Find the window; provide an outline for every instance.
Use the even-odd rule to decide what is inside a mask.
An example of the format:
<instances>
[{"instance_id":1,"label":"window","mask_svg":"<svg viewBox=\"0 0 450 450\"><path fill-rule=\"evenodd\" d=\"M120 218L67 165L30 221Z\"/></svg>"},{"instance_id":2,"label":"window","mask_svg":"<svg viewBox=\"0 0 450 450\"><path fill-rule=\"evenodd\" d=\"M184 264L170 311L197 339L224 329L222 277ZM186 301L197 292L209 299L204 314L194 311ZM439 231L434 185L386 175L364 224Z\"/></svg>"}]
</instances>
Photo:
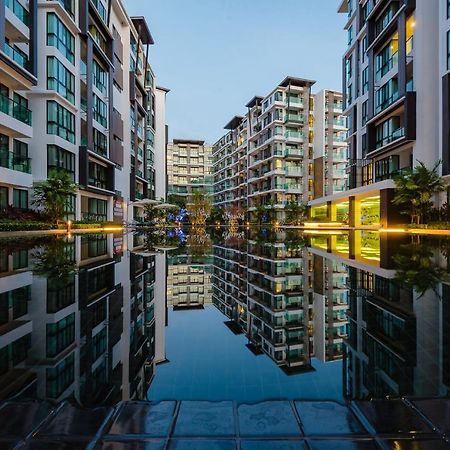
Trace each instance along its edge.
<instances>
[{"instance_id":1,"label":"window","mask_svg":"<svg viewBox=\"0 0 450 450\"><path fill-rule=\"evenodd\" d=\"M9 203L8 198L8 188L6 187L0 187L0 210L6 209L7 208Z\"/></svg>"},{"instance_id":2,"label":"window","mask_svg":"<svg viewBox=\"0 0 450 450\"><path fill-rule=\"evenodd\" d=\"M353 101L353 88L351 83L348 87L347 85L346 98L346 102L347 108Z\"/></svg>"},{"instance_id":3,"label":"window","mask_svg":"<svg viewBox=\"0 0 450 450\"><path fill-rule=\"evenodd\" d=\"M351 45L353 41L353 26L350 26L348 30L348 45Z\"/></svg>"},{"instance_id":4,"label":"window","mask_svg":"<svg viewBox=\"0 0 450 450\"><path fill-rule=\"evenodd\" d=\"M107 72L98 64L96 60L94 60L93 63L93 82L97 89L105 95L107 94Z\"/></svg>"},{"instance_id":5,"label":"window","mask_svg":"<svg viewBox=\"0 0 450 450\"><path fill-rule=\"evenodd\" d=\"M47 13L47 46L55 46L73 65L75 58L74 54L75 48L75 38L69 31L57 16L55 13Z\"/></svg>"},{"instance_id":6,"label":"window","mask_svg":"<svg viewBox=\"0 0 450 450\"><path fill-rule=\"evenodd\" d=\"M107 126L107 107L106 103L101 100L98 96L94 94L94 112L93 116L94 120L95 120L104 127L106 128Z\"/></svg>"},{"instance_id":7,"label":"window","mask_svg":"<svg viewBox=\"0 0 450 450\"><path fill-rule=\"evenodd\" d=\"M104 327L100 332L93 337L92 342L92 360L95 361L106 351L106 330Z\"/></svg>"},{"instance_id":8,"label":"window","mask_svg":"<svg viewBox=\"0 0 450 450\"><path fill-rule=\"evenodd\" d=\"M56 91L73 104L75 103L75 76L55 57L47 57L47 89Z\"/></svg>"},{"instance_id":9,"label":"window","mask_svg":"<svg viewBox=\"0 0 450 450\"><path fill-rule=\"evenodd\" d=\"M107 156L107 136L105 135L95 128L93 129L94 151L97 153L103 156Z\"/></svg>"},{"instance_id":10,"label":"window","mask_svg":"<svg viewBox=\"0 0 450 450\"><path fill-rule=\"evenodd\" d=\"M51 323L46 325L46 353L47 357L54 357L65 349L74 342L75 336L75 313L73 313L56 323Z\"/></svg>"},{"instance_id":11,"label":"window","mask_svg":"<svg viewBox=\"0 0 450 450\"><path fill-rule=\"evenodd\" d=\"M352 76L352 56L347 57L345 63L346 71L346 81L348 82Z\"/></svg>"},{"instance_id":12,"label":"window","mask_svg":"<svg viewBox=\"0 0 450 450\"><path fill-rule=\"evenodd\" d=\"M379 89L376 94L376 103L375 112L378 113L385 109L392 104L397 100L399 96L398 89L398 78L394 78L390 80Z\"/></svg>"},{"instance_id":13,"label":"window","mask_svg":"<svg viewBox=\"0 0 450 450\"><path fill-rule=\"evenodd\" d=\"M95 187L103 189L107 189L107 169L103 166L94 162L95 161L89 161L89 177L88 184Z\"/></svg>"},{"instance_id":14,"label":"window","mask_svg":"<svg viewBox=\"0 0 450 450\"><path fill-rule=\"evenodd\" d=\"M362 136L362 140L361 145L362 158L365 159L367 154L368 149L367 148L367 134L363 134Z\"/></svg>"},{"instance_id":15,"label":"window","mask_svg":"<svg viewBox=\"0 0 450 450\"><path fill-rule=\"evenodd\" d=\"M90 25L89 27L89 31L92 36L94 40L103 51L106 52L106 41L102 34L100 32L94 25Z\"/></svg>"},{"instance_id":16,"label":"window","mask_svg":"<svg viewBox=\"0 0 450 450\"><path fill-rule=\"evenodd\" d=\"M90 219L100 221L107 221L107 201L99 199L93 198L88 198L88 209L89 207L88 215Z\"/></svg>"},{"instance_id":17,"label":"window","mask_svg":"<svg viewBox=\"0 0 450 450\"><path fill-rule=\"evenodd\" d=\"M75 366L75 360L74 353L72 353L55 367L46 369L46 395L50 398L56 398L60 396L74 381Z\"/></svg>"},{"instance_id":18,"label":"window","mask_svg":"<svg viewBox=\"0 0 450 450\"><path fill-rule=\"evenodd\" d=\"M106 22L107 17L107 13L106 9L101 0L93 0L93 4L94 4L99 14L103 20L104 21Z\"/></svg>"},{"instance_id":19,"label":"window","mask_svg":"<svg viewBox=\"0 0 450 450\"><path fill-rule=\"evenodd\" d=\"M447 70L450 70L450 31L448 31L447 34Z\"/></svg>"},{"instance_id":20,"label":"window","mask_svg":"<svg viewBox=\"0 0 450 450\"><path fill-rule=\"evenodd\" d=\"M376 148L382 147L404 136L404 129L401 125L399 116L394 116L384 122L380 124L376 127Z\"/></svg>"},{"instance_id":21,"label":"window","mask_svg":"<svg viewBox=\"0 0 450 450\"><path fill-rule=\"evenodd\" d=\"M54 101L47 101L47 134L56 135L74 144L75 142L75 116L62 106Z\"/></svg>"},{"instance_id":22,"label":"window","mask_svg":"<svg viewBox=\"0 0 450 450\"><path fill-rule=\"evenodd\" d=\"M60 3L72 18L73 20L75 16L74 1L75 0L59 0Z\"/></svg>"},{"instance_id":23,"label":"window","mask_svg":"<svg viewBox=\"0 0 450 450\"><path fill-rule=\"evenodd\" d=\"M63 170L69 173L71 176L72 181L75 181L75 156L73 153L55 145L47 145L47 165L48 173L54 170L58 171Z\"/></svg>"},{"instance_id":24,"label":"window","mask_svg":"<svg viewBox=\"0 0 450 450\"><path fill-rule=\"evenodd\" d=\"M450 0L447 0L447 18L450 18Z\"/></svg>"},{"instance_id":25,"label":"window","mask_svg":"<svg viewBox=\"0 0 450 450\"><path fill-rule=\"evenodd\" d=\"M399 8L399 2L398 2L393 1L387 8L376 22L375 25L375 31L377 37L387 26L389 24Z\"/></svg>"},{"instance_id":26,"label":"window","mask_svg":"<svg viewBox=\"0 0 450 450\"><path fill-rule=\"evenodd\" d=\"M368 90L369 77L368 76L368 67L366 67L362 72L362 94L364 95Z\"/></svg>"},{"instance_id":27,"label":"window","mask_svg":"<svg viewBox=\"0 0 450 450\"><path fill-rule=\"evenodd\" d=\"M25 210L28 209L28 192L27 190L17 189L13 189L13 207L19 209Z\"/></svg>"},{"instance_id":28,"label":"window","mask_svg":"<svg viewBox=\"0 0 450 450\"><path fill-rule=\"evenodd\" d=\"M388 43L376 56L376 80L381 79L385 75L397 64L398 56L398 32L393 37Z\"/></svg>"},{"instance_id":29,"label":"window","mask_svg":"<svg viewBox=\"0 0 450 450\"><path fill-rule=\"evenodd\" d=\"M362 62L364 63L367 57L368 42L368 38L367 35L363 37L362 44Z\"/></svg>"},{"instance_id":30,"label":"window","mask_svg":"<svg viewBox=\"0 0 450 450\"><path fill-rule=\"evenodd\" d=\"M362 126L365 126L367 122L368 118L368 102L366 99L366 101L362 103Z\"/></svg>"}]
</instances>

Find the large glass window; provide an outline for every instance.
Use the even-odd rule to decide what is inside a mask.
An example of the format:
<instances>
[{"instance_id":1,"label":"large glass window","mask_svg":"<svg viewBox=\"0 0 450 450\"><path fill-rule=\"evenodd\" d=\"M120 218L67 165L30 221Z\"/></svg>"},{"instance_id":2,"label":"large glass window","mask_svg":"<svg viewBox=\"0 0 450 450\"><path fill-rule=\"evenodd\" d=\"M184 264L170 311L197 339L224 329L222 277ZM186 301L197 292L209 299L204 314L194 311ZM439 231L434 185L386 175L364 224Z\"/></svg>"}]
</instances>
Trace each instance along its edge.
<instances>
[{"instance_id":1,"label":"large glass window","mask_svg":"<svg viewBox=\"0 0 450 450\"><path fill-rule=\"evenodd\" d=\"M377 113L383 110L395 102L398 98L398 82L397 78L393 78L381 87L376 93L376 107L375 112Z\"/></svg>"},{"instance_id":2,"label":"large glass window","mask_svg":"<svg viewBox=\"0 0 450 450\"><path fill-rule=\"evenodd\" d=\"M46 369L46 395L50 398L57 398L72 384L74 380L75 366L75 362L74 353L72 353L55 367Z\"/></svg>"},{"instance_id":3,"label":"large glass window","mask_svg":"<svg viewBox=\"0 0 450 450\"><path fill-rule=\"evenodd\" d=\"M47 89L56 91L69 101L74 104L75 100L75 76L55 57L49 56L51 57L47 57Z\"/></svg>"},{"instance_id":4,"label":"large glass window","mask_svg":"<svg viewBox=\"0 0 450 450\"><path fill-rule=\"evenodd\" d=\"M92 36L94 40L103 51L106 52L106 41L102 34L100 32L95 25L90 25L89 30L89 31Z\"/></svg>"},{"instance_id":5,"label":"large glass window","mask_svg":"<svg viewBox=\"0 0 450 450\"><path fill-rule=\"evenodd\" d=\"M368 67L367 67L363 70L362 75L362 94L364 95L368 90L369 77L368 74Z\"/></svg>"},{"instance_id":6,"label":"large glass window","mask_svg":"<svg viewBox=\"0 0 450 450\"><path fill-rule=\"evenodd\" d=\"M99 199L93 198L89 198L88 203L89 212L88 213L90 219L100 221L107 221L107 201Z\"/></svg>"},{"instance_id":7,"label":"large glass window","mask_svg":"<svg viewBox=\"0 0 450 450\"><path fill-rule=\"evenodd\" d=\"M404 136L404 129L401 125L400 118L399 116L394 116L382 123L376 127L376 148L379 148L388 144Z\"/></svg>"},{"instance_id":8,"label":"large glass window","mask_svg":"<svg viewBox=\"0 0 450 450\"><path fill-rule=\"evenodd\" d=\"M375 28L376 36L378 36L387 26L391 21L394 16L397 12L399 8L399 2L397 1L393 1L383 13L380 17L376 22L375 24Z\"/></svg>"},{"instance_id":9,"label":"large glass window","mask_svg":"<svg viewBox=\"0 0 450 450\"><path fill-rule=\"evenodd\" d=\"M107 126L107 107L106 103L101 100L98 96L94 94L94 113L93 118L100 124L104 127L106 128Z\"/></svg>"},{"instance_id":10,"label":"large glass window","mask_svg":"<svg viewBox=\"0 0 450 450\"><path fill-rule=\"evenodd\" d=\"M75 116L62 106L55 101L47 101L47 134L57 135L62 138L72 143L75 143Z\"/></svg>"},{"instance_id":11,"label":"large glass window","mask_svg":"<svg viewBox=\"0 0 450 450\"><path fill-rule=\"evenodd\" d=\"M379 80L393 68L397 64L398 58L398 33L397 32L387 44L376 56L376 79Z\"/></svg>"},{"instance_id":12,"label":"large glass window","mask_svg":"<svg viewBox=\"0 0 450 450\"><path fill-rule=\"evenodd\" d=\"M95 59L93 62L93 82L96 87L105 95L107 94L107 79L108 81L107 73L98 63Z\"/></svg>"},{"instance_id":13,"label":"large glass window","mask_svg":"<svg viewBox=\"0 0 450 450\"><path fill-rule=\"evenodd\" d=\"M71 175L72 181L75 181L75 156L73 153L55 145L48 145L47 150L47 163L48 173L54 170L58 171L63 170L67 172Z\"/></svg>"},{"instance_id":14,"label":"large glass window","mask_svg":"<svg viewBox=\"0 0 450 450\"><path fill-rule=\"evenodd\" d=\"M93 161L89 161L89 177L88 184L95 187L103 189L107 189L107 168Z\"/></svg>"},{"instance_id":15,"label":"large glass window","mask_svg":"<svg viewBox=\"0 0 450 450\"><path fill-rule=\"evenodd\" d=\"M55 13L47 13L47 45L54 46L73 64L75 59L75 39L68 29L61 21Z\"/></svg>"},{"instance_id":16,"label":"large glass window","mask_svg":"<svg viewBox=\"0 0 450 450\"><path fill-rule=\"evenodd\" d=\"M9 188L1 186L3 187L0 187L0 211L6 209L8 206L8 189Z\"/></svg>"},{"instance_id":17,"label":"large glass window","mask_svg":"<svg viewBox=\"0 0 450 450\"><path fill-rule=\"evenodd\" d=\"M17 189L13 189L13 207L19 209L25 210L28 209L28 192L27 190Z\"/></svg>"},{"instance_id":18,"label":"large glass window","mask_svg":"<svg viewBox=\"0 0 450 450\"><path fill-rule=\"evenodd\" d=\"M103 156L107 156L107 136L98 130L94 128L93 139L94 137L94 151L99 154Z\"/></svg>"},{"instance_id":19,"label":"large glass window","mask_svg":"<svg viewBox=\"0 0 450 450\"><path fill-rule=\"evenodd\" d=\"M74 342L75 336L75 313L73 313L56 323L51 323L46 325L46 344L47 352L46 350L47 357L54 357L69 346L70 344Z\"/></svg>"}]
</instances>

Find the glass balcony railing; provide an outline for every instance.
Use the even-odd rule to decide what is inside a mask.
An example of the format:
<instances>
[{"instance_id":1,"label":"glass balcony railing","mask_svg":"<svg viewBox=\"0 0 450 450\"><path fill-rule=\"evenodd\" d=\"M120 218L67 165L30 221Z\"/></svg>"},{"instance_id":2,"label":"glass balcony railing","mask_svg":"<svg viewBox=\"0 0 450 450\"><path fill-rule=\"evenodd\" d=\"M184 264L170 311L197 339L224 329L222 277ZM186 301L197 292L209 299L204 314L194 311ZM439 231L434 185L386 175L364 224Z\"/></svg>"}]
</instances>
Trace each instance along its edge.
<instances>
[{"instance_id":1,"label":"glass balcony railing","mask_svg":"<svg viewBox=\"0 0 450 450\"><path fill-rule=\"evenodd\" d=\"M26 124L31 126L32 122L32 115L30 110L16 102L12 99L6 96L0 94L0 111Z\"/></svg>"},{"instance_id":2,"label":"glass balcony railing","mask_svg":"<svg viewBox=\"0 0 450 450\"><path fill-rule=\"evenodd\" d=\"M4 44L4 51L7 56L13 60L19 65L24 68L24 69L29 70L29 62L28 57L21 52L14 48L6 42Z\"/></svg>"},{"instance_id":3,"label":"glass balcony railing","mask_svg":"<svg viewBox=\"0 0 450 450\"><path fill-rule=\"evenodd\" d=\"M406 54L409 55L411 54L414 48L414 36L411 36L411 37L407 39L406 44Z\"/></svg>"},{"instance_id":4,"label":"glass balcony railing","mask_svg":"<svg viewBox=\"0 0 450 450\"><path fill-rule=\"evenodd\" d=\"M285 152L285 156L299 156L303 157L304 155L304 149L300 148L292 148L286 147Z\"/></svg>"},{"instance_id":5,"label":"glass balcony railing","mask_svg":"<svg viewBox=\"0 0 450 450\"><path fill-rule=\"evenodd\" d=\"M291 121L296 122L304 122L304 116L299 114L286 114L284 117L285 122Z\"/></svg>"},{"instance_id":6,"label":"glass balcony railing","mask_svg":"<svg viewBox=\"0 0 450 450\"><path fill-rule=\"evenodd\" d=\"M333 150L332 155L332 156L334 160L338 160L342 159L344 160L348 159L347 151L345 150Z\"/></svg>"},{"instance_id":7,"label":"glass balcony railing","mask_svg":"<svg viewBox=\"0 0 450 450\"><path fill-rule=\"evenodd\" d=\"M15 0L6 0L5 3L6 7L12 11L16 17L18 17L20 21L26 25L28 28L29 26L30 20L30 16L29 11L24 8L24 7L19 1Z\"/></svg>"},{"instance_id":8,"label":"glass balcony railing","mask_svg":"<svg viewBox=\"0 0 450 450\"><path fill-rule=\"evenodd\" d=\"M286 131L285 136L288 139L303 139L304 137L303 133L299 132L291 131Z\"/></svg>"},{"instance_id":9,"label":"glass balcony railing","mask_svg":"<svg viewBox=\"0 0 450 450\"><path fill-rule=\"evenodd\" d=\"M398 100L399 96L398 90L397 92L393 92L390 96L383 101L377 104L375 109L375 113L377 114L387 108L391 105L396 101Z\"/></svg>"},{"instance_id":10,"label":"glass balcony railing","mask_svg":"<svg viewBox=\"0 0 450 450\"><path fill-rule=\"evenodd\" d=\"M21 172L31 174L31 158L21 156L9 151L8 148L0 147L0 167L2 167Z\"/></svg>"},{"instance_id":11,"label":"glass balcony railing","mask_svg":"<svg viewBox=\"0 0 450 450\"><path fill-rule=\"evenodd\" d=\"M404 127L400 127L394 131L389 135L385 136L380 139L377 139L376 144L376 148L379 148L389 144L405 136L405 129Z\"/></svg>"}]
</instances>

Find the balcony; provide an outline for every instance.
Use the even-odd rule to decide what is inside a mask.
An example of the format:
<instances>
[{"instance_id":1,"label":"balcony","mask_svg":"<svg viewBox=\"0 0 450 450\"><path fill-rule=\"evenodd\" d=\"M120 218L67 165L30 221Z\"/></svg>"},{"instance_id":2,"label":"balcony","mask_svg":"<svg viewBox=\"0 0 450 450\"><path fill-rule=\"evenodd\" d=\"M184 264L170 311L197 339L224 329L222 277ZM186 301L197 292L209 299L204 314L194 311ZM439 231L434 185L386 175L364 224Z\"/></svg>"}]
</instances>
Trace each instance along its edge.
<instances>
[{"instance_id":1,"label":"balcony","mask_svg":"<svg viewBox=\"0 0 450 450\"><path fill-rule=\"evenodd\" d=\"M284 116L284 121L287 122L292 122L303 123L304 121L304 116L300 114L295 114L289 113Z\"/></svg>"},{"instance_id":2,"label":"balcony","mask_svg":"<svg viewBox=\"0 0 450 450\"><path fill-rule=\"evenodd\" d=\"M288 140L301 140L301 142L304 138L304 134L300 132L292 131L286 131L285 134L285 138Z\"/></svg>"},{"instance_id":3,"label":"balcony","mask_svg":"<svg viewBox=\"0 0 450 450\"><path fill-rule=\"evenodd\" d=\"M304 149L302 148L294 148L286 147L284 154L287 157L304 157Z\"/></svg>"},{"instance_id":4,"label":"balcony","mask_svg":"<svg viewBox=\"0 0 450 450\"><path fill-rule=\"evenodd\" d=\"M10 151L6 148L0 148L0 167L1 167L21 172L29 174L31 173L31 158L19 156Z\"/></svg>"},{"instance_id":5,"label":"balcony","mask_svg":"<svg viewBox=\"0 0 450 450\"><path fill-rule=\"evenodd\" d=\"M25 25L29 28L30 19L30 15L29 13L19 1L15 0L5 0L5 4L8 9L13 12L16 17Z\"/></svg>"},{"instance_id":6,"label":"balcony","mask_svg":"<svg viewBox=\"0 0 450 450\"><path fill-rule=\"evenodd\" d=\"M1 112L27 125L32 126L32 115L30 110L16 102L12 99L6 96L0 94L0 112Z\"/></svg>"},{"instance_id":7,"label":"balcony","mask_svg":"<svg viewBox=\"0 0 450 450\"><path fill-rule=\"evenodd\" d=\"M21 67L29 71L29 62L28 57L21 52L14 48L6 42L4 44L4 48L3 50L6 55L15 62Z\"/></svg>"},{"instance_id":8,"label":"balcony","mask_svg":"<svg viewBox=\"0 0 450 450\"><path fill-rule=\"evenodd\" d=\"M405 127L401 127L395 130L390 134L382 137L376 141L376 149L382 148L383 147L404 137L405 135Z\"/></svg>"}]
</instances>

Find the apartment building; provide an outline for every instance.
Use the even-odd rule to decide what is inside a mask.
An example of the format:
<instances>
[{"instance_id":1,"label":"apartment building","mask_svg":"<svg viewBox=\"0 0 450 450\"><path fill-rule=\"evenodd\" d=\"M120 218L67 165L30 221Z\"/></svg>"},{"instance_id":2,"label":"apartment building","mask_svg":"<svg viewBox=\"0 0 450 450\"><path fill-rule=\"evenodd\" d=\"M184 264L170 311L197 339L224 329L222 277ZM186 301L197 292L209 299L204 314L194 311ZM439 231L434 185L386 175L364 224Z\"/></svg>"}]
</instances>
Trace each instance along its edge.
<instances>
[{"instance_id":1,"label":"apartment building","mask_svg":"<svg viewBox=\"0 0 450 450\"><path fill-rule=\"evenodd\" d=\"M223 207L240 205L248 209L250 221L256 218L258 205L265 205L267 209L266 220L280 221L285 217L283 209L290 202L306 202L313 195L312 166L309 161L313 153L313 104L311 89L314 81L291 77L287 77L265 97L255 97L247 103L247 113L245 117L236 116L224 127L230 131L214 145L215 204Z\"/></svg>"},{"instance_id":2,"label":"apartment building","mask_svg":"<svg viewBox=\"0 0 450 450\"><path fill-rule=\"evenodd\" d=\"M212 194L212 148L203 141L199 140L175 139L167 145L167 160L168 194L172 199L177 198L186 201L192 193L197 192Z\"/></svg>"},{"instance_id":3,"label":"apartment building","mask_svg":"<svg viewBox=\"0 0 450 450\"><path fill-rule=\"evenodd\" d=\"M404 221L395 208L390 207L394 186L393 177L421 161L431 168L442 158L442 174L446 175L448 170L442 137L448 136L448 124L443 123L447 101L441 93L447 66L447 19L447 2L436 0L395 0L366 1L346 0L339 5L339 12L347 15L346 29L348 37L348 45L343 58L343 86L345 110L349 127L348 138L349 160L348 169L348 190L314 199L310 204L312 219L325 215L329 220L338 222L347 221L351 226L370 225L380 225L385 227Z\"/></svg>"},{"instance_id":4,"label":"apartment building","mask_svg":"<svg viewBox=\"0 0 450 450\"><path fill-rule=\"evenodd\" d=\"M156 120L154 75L149 63L149 48L154 42L144 17L128 17L121 0L45 1L21 2L17 0L7 0L0 3L0 69L1 109L0 207L5 209L9 205L23 210L31 206L33 181L44 180L52 170L63 170L69 173L79 188L71 200L66 217L71 219L129 221L143 213L139 200L155 197L154 154L165 149L154 149Z\"/></svg>"},{"instance_id":5,"label":"apartment building","mask_svg":"<svg viewBox=\"0 0 450 450\"><path fill-rule=\"evenodd\" d=\"M134 236L110 235L79 236L47 241L36 247L34 242L20 246L3 246L0 255L0 272L3 280L0 289L0 398L4 399L19 395L59 402L71 396L85 406L116 402L133 398L144 399L154 374L157 348L155 341L157 322L165 324L164 309L164 298L154 296L158 283L165 285L163 280L155 280L155 265L159 256L142 256L135 248Z\"/></svg>"},{"instance_id":6,"label":"apartment building","mask_svg":"<svg viewBox=\"0 0 450 450\"><path fill-rule=\"evenodd\" d=\"M343 113L342 93L329 90L323 90L314 95L314 198L322 197L337 192L341 192L347 189L347 176L346 169L348 160L347 135L347 126L346 119Z\"/></svg>"},{"instance_id":7,"label":"apartment building","mask_svg":"<svg viewBox=\"0 0 450 450\"><path fill-rule=\"evenodd\" d=\"M171 306L174 310L191 309L202 309L204 306L212 303L212 259L209 255L205 256L197 256L192 254L172 252L167 257L167 305Z\"/></svg>"}]
</instances>

